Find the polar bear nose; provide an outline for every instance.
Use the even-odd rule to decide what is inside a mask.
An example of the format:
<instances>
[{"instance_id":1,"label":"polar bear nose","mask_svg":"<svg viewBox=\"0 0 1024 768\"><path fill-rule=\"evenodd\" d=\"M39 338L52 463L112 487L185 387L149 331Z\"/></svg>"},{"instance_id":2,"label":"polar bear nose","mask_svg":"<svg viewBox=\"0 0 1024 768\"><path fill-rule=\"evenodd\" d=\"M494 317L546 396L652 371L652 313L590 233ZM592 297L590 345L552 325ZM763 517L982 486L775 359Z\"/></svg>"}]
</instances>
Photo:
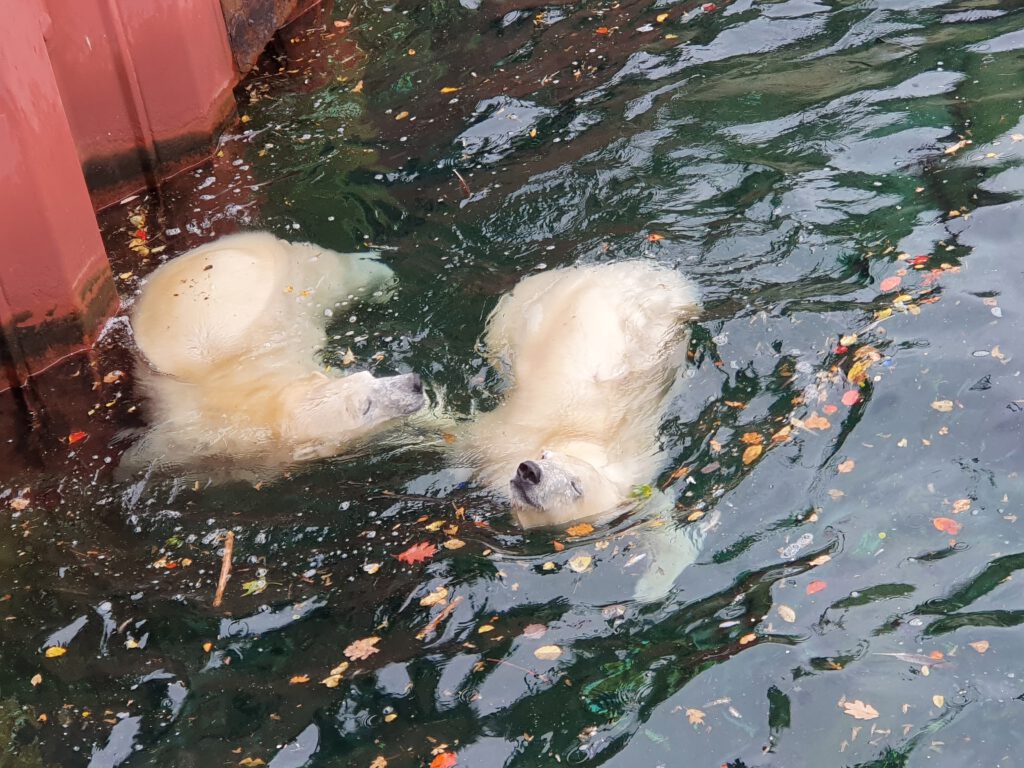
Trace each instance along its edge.
<instances>
[{"instance_id":1,"label":"polar bear nose","mask_svg":"<svg viewBox=\"0 0 1024 768\"><path fill-rule=\"evenodd\" d=\"M411 374L411 388L414 394L423 394L423 383L422 379L419 374Z\"/></svg>"},{"instance_id":2,"label":"polar bear nose","mask_svg":"<svg viewBox=\"0 0 1024 768\"><path fill-rule=\"evenodd\" d=\"M521 481L535 485L539 484L542 474L541 468L535 461L525 461L518 466L517 473L517 478Z\"/></svg>"}]
</instances>

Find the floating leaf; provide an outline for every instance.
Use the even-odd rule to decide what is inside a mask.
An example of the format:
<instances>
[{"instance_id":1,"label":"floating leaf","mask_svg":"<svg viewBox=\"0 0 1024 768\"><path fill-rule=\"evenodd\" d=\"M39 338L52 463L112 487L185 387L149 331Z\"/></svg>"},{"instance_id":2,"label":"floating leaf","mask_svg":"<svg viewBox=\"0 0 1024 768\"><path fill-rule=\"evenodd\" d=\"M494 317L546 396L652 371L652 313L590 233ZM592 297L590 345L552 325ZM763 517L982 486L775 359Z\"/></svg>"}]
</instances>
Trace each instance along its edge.
<instances>
[{"instance_id":1,"label":"floating leaf","mask_svg":"<svg viewBox=\"0 0 1024 768\"><path fill-rule=\"evenodd\" d=\"M793 608L783 604L778 606L777 610L781 618L788 623L794 623L796 620L796 614Z\"/></svg>"},{"instance_id":2,"label":"floating leaf","mask_svg":"<svg viewBox=\"0 0 1024 768\"><path fill-rule=\"evenodd\" d=\"M430 764L430 768L451 768L457 764L457 756L451 752L441 752L434 757Z\"/></svg>"},{"instance_id":3,"label":"floating leaf","mask_svg":"<svg viewBox=\"0 0 1024 768\"><path fill-rule=\"evenodd\" d=\"M384 756L379 755L370 763L369 768L387 768L388 762Z\"/></svg>"},{"instance_id":4,"label":"floating leaf","mask_svg":"<svg viewBox=\"0 0 1024 768\"><path fill-rule=\"evenodd\" d=\"M565 531L569 536L580 537L588 535L594 531L594 527L588 523L580 523L570 527Z\"/></svg>"},{"instance_id":5,"label":"floating leaf","mask_svg":"<svg viewBox=\"0 0 1024 768\"><path fill-rule=\"evenodd\" d=\"M821 591L827 587L827 583L820 580L816 580L809 583L806 588L806 594L811 595Z\"/></svg>"},{"instance_id":6,"label":"floating leaf","mask_svg":"<svg viewBox=\"0 0 1024 768\"><path fill-rule=\"evenodd\" d=\"M859 392L855 390L848 390L842 395L841 402L848 407L856 404L860 401L861 397Z\"/></svg>"},{"instance_id":7,"label":"floating leaf","mask_svg":"<svg viewBox=\"0 0 1024 768\"><path fill-rule=\"evenodd\" d=\"M740 439L744 444L751 445L759 445L763 443L764 439L760 433L754 432L747 432L742 435Z\"/></svg>"},{"instance_id":8,"label":"floating leaf","mask_svg":"<svg viewBox=\"0 0 1024 768\"><path fill-rule=\"evenodd\" d=\"M455 538L451 538L442 543L446 549L453 550L459 549L465 546L465 542L460 539Z\"/></svg>"},{"instance_id":9,"label":"floating leaf","mask_svg":"<svg viewBox=\"0 0 1024 768\"><path fill-rule=\"evenodd\" d=\"M541 660L556 660L562 655L562 649L556 645L546 645L538 648L534 651L534 656Z\"/></svg>"},{"instance_id":10,"label":"floating leaf","mask_svg":"<svg viewBox=\"0 0 1024 768\"><path fill-rule=\"evenodd\" d=\"M396 115L394 119L397 121L403 120L409 117L409 112L403 110Z\"/></svg>"},{"instance_id":11,"label":"floating leaf","mask_svg":"<svg viewBox=\"0 0 1024 768\"><path fill-rule=\"evenodd\" d=\"M954 403L950 400L936 400L931 403L931 407L935 410L941 412L949 412L953 410Z\"/></svg>"},{"instance_id":12,"label":"floating leaf","mask_svg":"<svg viewBox=\"0 0 1024 768\"><path fill-rule=\"evenodd\" d=\"M980 654L984 654L989 648L989 641L985 640L980 640L968 644L970 647Z\"/></svg>"},{"instance_id":13,"label":"floating leaf","mask_svg":"<svg viewBox=\"0 0 1024 768\"><path fill-rule=\"evenodd\" d=\"M298 684L304 684L309 682L310 678L308 675L298 675L292 676L289 680L289 684L295 685Z\"/></svg>"},{"instance_id":14,"label":"floating leaf","mask_svg":"<svg viewBox=\"0 0 1024 768\"><path fill-rule=\"evenodd\" d=\"M363 570L368 574L374 574L380 569L381 565L380 563L367 563L363 565Z\"/></svg>"},{"instance_id":15,"label":"floating leaf","mask_svg":"<svg viewBox=\"0 0 1024 768\"><path fill-rule=\"evenodd\" d=\"M742 460L744 464L748 465L757 460L757 458L763 453L763 447L760 445L750 445L743 451Z\"/></svg>"},{"instance_id":16,"label":"floating leaf","mask_svg":"<svg viewBox=\"0 0 1024 768\"><path fill-rule=\"evenodd\" d=\"M936 708L943 708L945 704L944 696L940 694L937 694L932 696L932 702Z\"/></svg>"},{"instance_id":17,"label":"floating leaf","mask_svg":"<svg viewBox=\"0 0 1024 768\"><path fill-rule=\"evenodd\" d=\"M530 624L523 629L522 636L529 639L538 639L546 633L547 627L542 624Z\"/></svg>"},{"instance_id":18,"label":"floating leaf","mask_svg":"<svg viewBox=\"0 0 1024 768\"><path fill-rule=\"evenodd\" d=\"M656 16L657 23L664 23L669 17L669 13L661 13Z\"/></svg>"},{"instance_id":19,"label":"floating leaf","mask_svg":"<svg viewBox=\"0 0 1024 768\"><path fill-rule=\"evenodd\" d=\"M812 414L802 423L806 428L811 430L815 429L824 430L829 429L831 425L827 419L816 414Z\"/></svg>"},{"instance_id":20,"label":"floating leaf","mask_svg":"<svg viewBox=\"0 0 1024 768\"><path fill-rule=\"evenodd\" d=\"M812 566L817 566L822 565L830 561L831 559L830 555L824 554L812 559L809 564Z\"/></svg>"},{"instance_id":21,"label":"floating leaf","mask_svg":"<svg viewBox=\"0 0 1024 768\"><path fill-rule=\"evenodd\" d=\"M746 645L753 642L757 639L757 635L754 633L749 633L739 638L739 643L741 646Z\"/></svg>"},{"instance_id":22,"label":"floating leaf","mask_svg":"<svg viewBox=\"0 0 1024 768\"><path fill-rule=\"evenodd\" d=\"M841 706L846 714L861 720L869 720L877 718L880 714L871 705L867 704L860 700L846 701L841 702Z\"/></svg>"},{"instance_id":23,"label":"floating leaf","mask_svg":"<svg viewBox=\"0 0 1024 768\"><path fill-rule=\"evenodd\" d=\"M837 468L840 473L847 473L852 472L855 467L855 460L849 459L840 463Z\"/></svg>"},{"instance_id":24,"label":"floating leaf","mask_svg":"<svg viewBox=\"0 0 1024 768\"><path fill-rule=\"evenodd\" d=\"M455 93L460 90L458 87L447 86L440 88L440 93L445 94Z\"/></svg>"},{"instance_id":25,"label":"floating leaf","mask_svg":"<svg viewBox=\"0 0 1024 768\"><path fill-rule=\"evenodd\" d=\"M83 431L76 431L69 434L67 438L68 445L71 445L81 441L88 437L87 433Z\"/></svg>"},{"instance_id":26,"label":"floating leaf","mask_svg":"<svg viewBox=\"0 0 1024 768\"><path fill-rule=\"evenodd\" d=\"M900 286L902 279L900 276L891 276L882 280L880 284L880 290L883 292L890 292L896 289Z\"/></svg>"},{"instance_id":27,"label":"floating leaf","mask_svg":"<svg viewBox=\"0 0 1024 768\"><path fill-rule=\"evenodd\" d=\"M549 561L542 564L542 570L547 571L551 571L556 570L557 566L555 562Z\"/></svg>"},{"instance_id":28,"label":"floating leaf","mask_svg":"<svg viewBox=\"0 0 1024 768\"><path fill-rule=\"evenodd\" d=\"M596 34L601 35L610 35L610 29L606 27L602 26L595 30Z\"/></svg>"},{"instance_id":29,"label":"floating leaf","mask_svg":"<svg viewBox=\"0 0 1024 768\"><path fill-rule=\"evenodd\" d=\"M934 527L940 531L949 535L957 535L960 531L962 527L960 523L950 518L944 517L935 517L932 521Z\"/></svg>"},{"instance_id":30,"label":"floating leaf","mask_svg":"<svg viewBox=\"0 0 1024 768\"><path fill-rule=\"evenodd\" d=\"M242 583L243 592L243 596L257 595L266 590L268 583L264 577Z\"/></svg>"},{"instance_id":31,"label":"floating leaf","mask_svg":"<svg viewBox=\"0 0 1024 768\"><path fill-rule=\"evenodd\" d=\"M952 511L958 514L969 510L972 502L969 498L963 498L955 501L952 506Z\"/></svg>"},{"instance_id":32,"label":"floating leaf","mask_svg":"<svg viewBox=\"0 0 1024 768\"><path fill-rule=\"evenodd\" d=\"M444 601L446 599L449 592L446 586L440 586L419 600L419 605L425 607L429 607Z\"/></svg>"},{"instance_id":33,"label":"floating leaf","mask_svg":"<svg viewBox=\"0 0 1024 768\"><path fill-rule=\"evenodd\" d=\"M571 570L577 573L581 573L588 570L592 562L592 557L588 555L579 555L570 559L568 565Z\"/></svg>"},{"instance_id":34,"label":"floating leaf","mask_svg":"<svg viewBox=\"0 0 1024 768\"><path fill-rule=\"evenodd\" d=\"M490 624L485 624L480 626L477 630L479 634L485 634L493 631L496 628Z\"/></svg>"},{"instance_id":35,"label":"floating leaf","mask_svg":"<svg viewBox=\"0 0 1024 768\"><path fill-rule=\"evenodd\" d=\"M45 649L44 656L47 658L57 658L62 656L67 653L67 648L60 646L53 646Z\"/></svg>"},{"instance_id":36,"label":"floating leaf","mask_svg":"<svg viewBox=\"0 0 1024 768\"><path fill-rule=\"evenodd\" d=\"M695 708L687 708L686 713L688 721L691 725L704 725L705 712Z\"/></svg>"},{"instance_id":37,"label":"floating leaf","mask_svg":"<svg viewBox=\"0 0 1024 768\"><path fill-rule=\"evenodd\" d=\"M414 564L426 561L435 555L437 551L437 547L428 542L424 541L413 545L397 556L397 559L408 564Z\"/></svg>"},{"instance_id":38,"label":"floating leaf","mask_svg":"<svg viewBox=\"0 0 1024 768\"><path fill-rule=\"evenodd\" d=\"M42 678L41 674L37 673L30 679L31 686L36 687L42 683Z\"/></svg>"},{"instance_id":39,"label":"floating leaf","mask_svg":"<svg viewBox=\"0 0 1024 768\"><path fill-rule=\"evenodd\" d=\"M354 641L347 646L344 651L345 656L353 661L366 659L380 651L375 647L381 638L375 636L361 639Z\"/></svg>"}]
</instances>

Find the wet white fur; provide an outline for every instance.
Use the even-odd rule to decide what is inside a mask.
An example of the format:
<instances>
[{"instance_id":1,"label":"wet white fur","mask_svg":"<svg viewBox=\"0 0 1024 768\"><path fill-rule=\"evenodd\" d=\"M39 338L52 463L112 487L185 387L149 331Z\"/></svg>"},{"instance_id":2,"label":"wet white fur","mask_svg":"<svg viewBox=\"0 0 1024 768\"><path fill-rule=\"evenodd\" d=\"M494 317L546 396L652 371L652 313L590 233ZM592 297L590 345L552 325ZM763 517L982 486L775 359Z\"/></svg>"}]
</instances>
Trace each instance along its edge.
<instances>
[{"instance_id":1,"label":"wet white fur","mask_svg":"<svg viewBox=\"0 0 1024 768\"><path fill-rule=\"evenodd\" d=\"M509 386L502 404L471 423L460 441L463 461L475 467L482 482L508 497L523 527L558 525L604 513L627 501L636 487L653 481L660 464L658 431L667 404L680 377L688 343L687 323L700 312L696 287L676 271L644 260L566 268L530 275L499 301L489 320L485 338L488 354L507 374ZM520 462L536 460L551 483L538 490L534 506L523 502L509 485ZM574 478L583 493L576 499L569 484L558 479Z\"/></svg>"},{"instance_id":2,"label":"wet white fur","mask_svg":"<svg viewBox=\"0 0 1024 768\"><path fill-rule=\"evenodd\" d=\"M161 266L149 277L132 309L131 322L139 353L136 379L147 401L146 416L151 426L121 462L129 468L147 464L184 465L215 457L238 463L251 462L266 467L343 452L349 444L423 403L411 390L411 376L375 379L367 372L344 376L324 370L317 357L325 342L326 310L348 300L383 301L394 278L390 269L371 254L341 254L309 244L292 244L263 232L232 235L199 247Z\"/></svg>"}]
</instances>

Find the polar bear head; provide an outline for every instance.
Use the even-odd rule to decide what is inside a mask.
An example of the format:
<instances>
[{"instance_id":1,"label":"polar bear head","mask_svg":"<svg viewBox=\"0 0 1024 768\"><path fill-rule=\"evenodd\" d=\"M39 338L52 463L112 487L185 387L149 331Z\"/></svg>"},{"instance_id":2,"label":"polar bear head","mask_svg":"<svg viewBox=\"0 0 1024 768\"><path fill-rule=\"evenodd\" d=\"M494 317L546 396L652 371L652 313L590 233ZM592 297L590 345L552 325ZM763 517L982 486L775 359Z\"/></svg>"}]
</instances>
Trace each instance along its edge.
<instances>
[{"instance_id":1,"label":"polar bear head","mask_svg":"<svg viewBox=\"0 0 1024 768\"><path fill-rule=\"evenodd\" d=\"M395 420L418 412L426 403L422 380L414 373L376 379L370 372L363 371L342 377L328 377L320 374L291 388L281 417L284 433L289 443L295 446L295 459L303 459L337 454L337 446L366 437Z\"/></svg>"},{"instance_id":2,"label":"polar bear head","mask_svg":"<svg viewBox=\"0 0 1024 768\"><path fill-rule=\"evenodd\" d=\"M527 460L520 463L508 484L513 509L521 525L528 527L555 525L591 516L613 509L624 500L623 489L614 479L609 471L597 457L580 455L588 452L559 452L544 450L538 460Z\"/></svg>"}]
</instances>

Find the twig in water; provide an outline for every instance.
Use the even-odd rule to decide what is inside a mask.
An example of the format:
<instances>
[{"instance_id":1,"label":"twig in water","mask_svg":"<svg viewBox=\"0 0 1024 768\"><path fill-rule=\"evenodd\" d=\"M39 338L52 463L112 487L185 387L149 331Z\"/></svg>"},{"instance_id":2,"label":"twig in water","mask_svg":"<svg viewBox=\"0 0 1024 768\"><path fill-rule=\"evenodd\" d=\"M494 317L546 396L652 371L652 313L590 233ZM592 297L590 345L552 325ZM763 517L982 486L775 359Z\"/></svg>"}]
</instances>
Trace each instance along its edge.
<instances>
[{"instance_id":1,"label":"twig in water","mask_svg":"<svg viewBox=\"0 0 1024 768\"><path fill-rule=\"evenodd\" d=\"M422 640L434 632L440 623L452 613L457 605L463 600L463 596L457 596L449 602L441 612L428 623L428 625L416 635L417 639Z\"/></svg>"},{"instance_id":2,"label":"twig in water","mask_svg":"<svg viewBox=\"0 0 1024 768\"><path fill-rule=\"evenodd\" d=\"M220 607L228 581L231 575L234 540L234 534L231 530L226 533L221 569L213 605L215 608Z\"/></svg>"},{"instance_id":3,"label":"twig in water","mask_svg":"<svg viewBox=\"0 0 1024 768\"><path fill-rule=\"evenodd\" d=\"M470 188L468 184L461 174L459 173L457 169L453 169L454 174L456 175L459 180L461 186L465 193L467 197L471 197L472 193Z\"/></svg>"}]
</instances>

